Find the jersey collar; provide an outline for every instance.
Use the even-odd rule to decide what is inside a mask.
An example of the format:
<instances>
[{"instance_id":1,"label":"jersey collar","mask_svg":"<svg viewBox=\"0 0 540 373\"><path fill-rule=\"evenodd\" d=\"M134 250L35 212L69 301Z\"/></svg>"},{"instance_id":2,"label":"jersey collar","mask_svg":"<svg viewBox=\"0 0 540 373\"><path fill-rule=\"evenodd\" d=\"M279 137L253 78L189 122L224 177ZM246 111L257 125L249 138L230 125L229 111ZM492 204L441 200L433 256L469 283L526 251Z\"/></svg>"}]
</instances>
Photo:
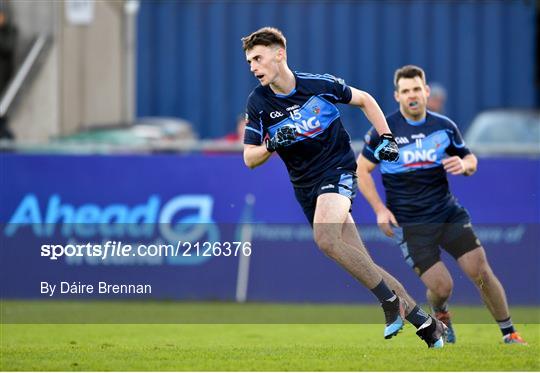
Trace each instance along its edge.
<instances>
[{"instance_id":1,"label":"jersey collar","mask_svg":"<svg viewBox=\"0 0 540 373\"><path fill-rule=\"evenodd\" d=\"M270 94L278 98L287 98L295 94L297 90L298 79L296 74L293 70L292 72L293 73L295 80L295 86L292 90L292 91L287 94L282 94L274 93L270 87L268 85L267 87L269 93L270 91Z\"/></svg>"},{"instance_id":2,"label":"jersey collar","mask_svg":"<svg viewBox=\"0 0 540 373\"><path fill-rule=\"evenodd\" d=\"M426 111L426 116L422 119L418 121L414 121L408 118L406 118L400 111L400 113L405 120L409 125L415 126L419 126L425 124L427 119L427 113Z\"/></svg>"}]
</instances>

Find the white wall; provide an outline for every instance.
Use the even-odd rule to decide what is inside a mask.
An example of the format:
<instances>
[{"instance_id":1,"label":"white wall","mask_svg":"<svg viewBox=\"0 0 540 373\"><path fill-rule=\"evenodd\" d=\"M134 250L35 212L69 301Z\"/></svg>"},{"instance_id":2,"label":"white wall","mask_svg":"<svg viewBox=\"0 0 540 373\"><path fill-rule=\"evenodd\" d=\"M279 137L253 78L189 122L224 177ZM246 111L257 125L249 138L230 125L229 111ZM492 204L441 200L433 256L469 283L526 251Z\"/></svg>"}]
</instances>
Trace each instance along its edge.
<instances>
[{"instance_id":1,"label":"white wall","mask_svg":"<svg viewBox=\"0 0 540 373\"><path fill-rule=\"evenodd\" d=\"M122 122L124 118L123 109L124 100L123 67L124 66L122 45L123 39L123 23L122 2L112 1L95 1L94 6L94 21L88 25L73 25L66 19L64 3L59 1L24 1L12 3L14 18L19 27L21 40L26 41L39 32L44 32L52 36L53 45L31 85L27 87L15 108L10 114L10 127L15 134L18 140L45 140L53 136L73 134L83 127L96 126Z\"/></svg>"}]
</instances>

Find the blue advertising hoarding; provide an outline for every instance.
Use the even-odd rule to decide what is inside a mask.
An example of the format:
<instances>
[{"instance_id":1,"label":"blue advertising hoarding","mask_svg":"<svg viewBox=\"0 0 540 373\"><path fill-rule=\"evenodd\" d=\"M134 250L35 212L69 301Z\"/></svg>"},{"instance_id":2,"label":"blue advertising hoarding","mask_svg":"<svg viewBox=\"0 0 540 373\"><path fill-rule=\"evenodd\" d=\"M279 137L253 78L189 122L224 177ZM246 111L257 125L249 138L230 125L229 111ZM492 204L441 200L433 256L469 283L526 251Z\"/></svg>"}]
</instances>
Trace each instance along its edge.
<instances>
[{"instance_id":1,"label":"blue advertising hoarding","mask_svg":"<svg viewBox=\"0 0 540 373\"><path fill-rule=\"evenodd\" d=\"M50 156L2 154L2 169L0 221L2 225L2 298L44 298L51 295L41 290L41 283L100 281L152 284L152 294L131 294L127 296L157 299L234 300L236 291L239 260L242 252L231 255L195 255L195 242L232 242L250 241L250 266L247 299L256 301L373 302L372 295L318 250L312 240L311 231L296 201L284 167L278 159L272 159L263 167L251 171L244 166L240 155L202 155ZM539 259L540 185L540 161L533 159L483 159L475 177L450 177L454 193L471 214L478 234L487 250L490 262L506 289L511 303L540 304L538 268ZM415 298L424 299L424 290L418 278L402 259L400 249L378 231L370 208L362 197L358 197L352 210L367 246L376 261L402 281ZM44 254L43 245L101 243L115 247L174 243L191 242L190 255L152 256L133 255L103 259L86 255L63 256L54 259ZM459 303L480 303L477 292L451 259L446 258L456 283L452 301ZM250 226L249 238L242 233L245 226ZM68 292L61 297L79 296ZM184 253L188 248L182 245L179 252Z\"/></svg>"}]
</instances>

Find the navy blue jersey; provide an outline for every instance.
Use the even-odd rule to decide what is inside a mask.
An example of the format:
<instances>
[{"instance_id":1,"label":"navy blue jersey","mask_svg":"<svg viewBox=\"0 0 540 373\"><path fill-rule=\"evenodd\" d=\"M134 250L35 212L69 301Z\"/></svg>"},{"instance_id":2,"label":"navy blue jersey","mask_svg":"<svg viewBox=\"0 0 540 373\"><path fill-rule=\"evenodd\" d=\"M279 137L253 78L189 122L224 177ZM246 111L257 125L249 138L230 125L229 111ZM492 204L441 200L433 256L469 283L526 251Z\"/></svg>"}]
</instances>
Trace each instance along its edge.
<instances>
[{"instance_id":1,"label":"navy blue jersey","mask_svg":"<svg viewBox=\"0 0 540 373\"><path fill-rule=\"evenodd\" d=\"M381 171L386 194L386 204L396 217L399 223L416 222L434 222L439 220L446 208L456 203L455 199L450 192L446 175L442 162L447 155L463 157L470 153L464 142L456 124L447 117L428 111L425 120L418 122L413 122L405 118L399 110L386 118L390 129L395 137L400 150L400 158L397 163L381 162L374 157L374 151L379 141L377 133L373 128L366 134L364 147L362 155L374 163L381 163Z\"/></svg>"},{"instance_id":2,"label":"navy blue jersey","mask_svg":"<svg viewBox=\"0 0 540 373\"><path fill-rule=\"evenodd\" d=\"M288 169L291 182L298 187L311 186L334 169L338 173L356 170L356 159L350 145L350 138L341 122L337 103L349 103L352 96L351 89L341 80L327 74L321 75L295 72L296 88L288 95L275 94L269 87L260 85L253 90L248 99L247 106L247 122L244 139L244 144L260 145L266 136L272 137L281 126L293 124L296 128L297 138L290 146L276 150Z\"/></svg>"}]
</instances>

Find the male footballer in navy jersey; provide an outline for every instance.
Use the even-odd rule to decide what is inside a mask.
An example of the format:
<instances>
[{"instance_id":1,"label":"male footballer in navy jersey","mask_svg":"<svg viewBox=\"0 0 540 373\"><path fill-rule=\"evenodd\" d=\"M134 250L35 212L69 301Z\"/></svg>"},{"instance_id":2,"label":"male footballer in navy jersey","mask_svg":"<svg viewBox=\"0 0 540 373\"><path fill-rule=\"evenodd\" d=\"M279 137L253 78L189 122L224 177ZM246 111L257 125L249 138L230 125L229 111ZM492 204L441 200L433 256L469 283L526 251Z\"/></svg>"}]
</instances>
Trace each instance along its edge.
<instances>
[{"instance_id":1,"label":"male footballer in navy jersey","mask_svg":"<svg viewBox=\"0 0 540 373\"><path fill-rule=\"evenodd\" d=\"M427 343L428 347L439 348L443 346L443 338L446 328L443 323L431 317L416 305L397 280L374 263L362 243L350 212L351 205L356 193L355 156L351 148L349 135L343 127L336 104L343 103L360 107L380 135L380 141L373 151L377 159L393 162L399 158L398 148L376 101L367 93L348 86L341 80L327 74L310 74L291 71L287 65L286 40L282 33L275 28L265 27L242 39L244 52L251 71L260 83L249 96L247 104L247 117L244 141L244 162L250 169L259 166L268 160L273 152L277 152L287 167L296 197L313 228L315 241L322 251L335 261L372 292L380 301L385 315L386 325L383 336L388 339L396 335L403 326L402 312L417 329L417 334Z\"/></svg>"},{"instance_id":2,"label":"male footballer in navy jersey","mask_svg":"<svg viewBox=\"0 0 540 373\"><path fill-rule=\"evenodd\" d=\"M405 260L416 272L427 287L427 298L437 318L448 326L447 342L454 343L456 338L451 322L447 301L452 293L453 281L446 267L440 259L440 246L455 258L461 268L477 287L485 304L501 329L504 343L526 344L515 330L510 317L504 289L488 264L485 253L472 228L470 216L450 192L446 174L470 176L476 172L477 159L466 146L455 123L448 118L426 110L429 89L423 70L417 66L407 65L397 70L394 77L395 97L400 109L386 118L390 129L394 135L400 150L399 162L390 163L378 158L375 153L379 140L378 132L372 128L366 136L365 147L359 156L357 169L359 189L374 209L380 229L388 236L394 238L401 248ZM375 187L371 173L378 163L380 164L386 196L386 206L382 201Z\"/></svg>"}]
</instances>

